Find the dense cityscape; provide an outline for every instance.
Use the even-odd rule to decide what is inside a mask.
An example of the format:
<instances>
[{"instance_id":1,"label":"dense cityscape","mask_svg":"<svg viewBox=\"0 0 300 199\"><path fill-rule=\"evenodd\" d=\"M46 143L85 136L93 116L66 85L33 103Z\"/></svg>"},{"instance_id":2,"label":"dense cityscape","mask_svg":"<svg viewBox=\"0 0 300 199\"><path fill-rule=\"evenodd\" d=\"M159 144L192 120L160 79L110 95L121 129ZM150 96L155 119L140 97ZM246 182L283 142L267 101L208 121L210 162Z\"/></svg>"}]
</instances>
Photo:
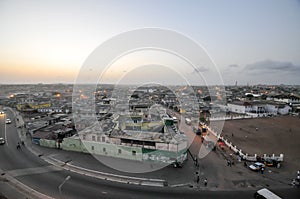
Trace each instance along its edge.
<instances>
[{"instance_id":1,"label":"dense cityscape","mask_svg":"<svg viewBox=\"0 0 300 199\"><path fill-rule=\"evenodd\" d=\"M300 193L300 48L300 1L260 0L244 1L182 0L114 0L110 1L92 0L64 0L60 1L46 0L0 0L0 199L92 199L96 198L123 199L174 199L206 198L247 199L300 199Z\"/></svg>"},{"instance_id":2,"label":"dense cityscape","mask_svg":"<svg viewBox=\"0 0 300 199\"><path fill-rule=\"evenodd\" d=\"M139 177L144 172L151 172L151 178L142 180L137 177L128 181L134 184L153 184L157 186L179 186L179 182L168 177L151 180L156 174L157 170L165 167L169 170L178 168L182 170L192 162L194 168L184 175L191 175L191 179L184 179L183 186L193 186L194 171L198 172L204 169L198 164L202 161L203 149L205 156L211 150L219 156L214 161L227 162L220 164L235 165L235 169L250 170L264 169L277 174L264 179L259 175L255 176L257 183L252 185L250 180L245 180L232 187L259 187L269 183L276 187L291 183L292 173L297 171L297 165L300 160L296 152L284 151L284 144L280 147L272 147L277 141L273 139L271 145L263 143L270 139L265 137L260 147L252 146L248 139L256 139L247 132L249 127L261 132L266 126L257 121L277 121L284 131L293 132L298 131L297 125L300 109L300 86L292 86L280 85L226 86L223 91L220 86L212 86L208 87L200 86L168 86L144 85L140 87L132 85L115 86L111 85L98 85L96 90L92 92L89 85L80 85L79 93L73 92L73 85L57 84L39 84L35 85L1 85L1 109L5 125L14 125L19 136L14 138L20 144L20 148L26 147L39 157L42 157L51 164L56 165L64 162L68 164L69 160L60 152L68 153L89 154L99 161L88 164L88 168L98 168L102 164L117 170L122 174L120 178L124 181L124 172L137 173ZM226 185L219 179L211 179L212 175L204 178L210 178L210 184L205 186L218 188L222 190L233 186ZM81 165L74 160L73 164L59 166L81 174L85 167L73 168ZM244 125L240 121L238 130L229 126L240 120L247 121L252 125ZM289 145L297 144L298 135L289 136ZM106 174L97 174L97 178L111 178ZM8 140L5 128L5 137L1 138L4 144ZM255 162L263 162L264 167L257 166ZM281 178L280 183L268 180ZM280 139L284 140L285 134L281 132ZM295 166L286 160L293 160ZM121 163L128 160L125 166ZM225 97L226 103L222 102Z\"/></svg>"}]
</instances>

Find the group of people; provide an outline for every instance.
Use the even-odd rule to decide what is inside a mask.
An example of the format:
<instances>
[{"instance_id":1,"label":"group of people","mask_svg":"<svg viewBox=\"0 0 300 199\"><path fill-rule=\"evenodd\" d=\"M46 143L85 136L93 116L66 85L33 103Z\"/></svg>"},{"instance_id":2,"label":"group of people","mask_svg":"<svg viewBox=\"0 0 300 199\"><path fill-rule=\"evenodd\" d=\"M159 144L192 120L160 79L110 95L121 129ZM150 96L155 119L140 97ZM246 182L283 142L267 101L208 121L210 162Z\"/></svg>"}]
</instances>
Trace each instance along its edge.
<instances>
[{"instance_id":1,"label":"group of people","mask_svg":"<svg viewBox=\"0 0 300 199\"><path fill-rule=\"evenodd\" d=\"M198 172L196 172L196 182L198 186L200 182L200 176ZM204 186L206 187L208 183L208 181L206 177L204 180Z\"/></svg>"},{"instance_id":2,"label":"group of people","mask_svg":"<svg viewBox=\"0 0 300 199\"><path fill-rule=\"evenodd\" d=\"M227 166L231 166L230 167L235 164L234 163L234 162L230 160L227 160Z\"/></svg>"},{"instance_id":3,"label":"group of people","mask_svg":"<svg viewBox=\"0 0 300 199\"><path fill-rule=\"evenodd\" d=\"M20 142L18 142L17 145L17 149L20 149L21 147ZM21 143L24 147L25 144L24 141L21 141Z\"/></svg>"}]
</instances>

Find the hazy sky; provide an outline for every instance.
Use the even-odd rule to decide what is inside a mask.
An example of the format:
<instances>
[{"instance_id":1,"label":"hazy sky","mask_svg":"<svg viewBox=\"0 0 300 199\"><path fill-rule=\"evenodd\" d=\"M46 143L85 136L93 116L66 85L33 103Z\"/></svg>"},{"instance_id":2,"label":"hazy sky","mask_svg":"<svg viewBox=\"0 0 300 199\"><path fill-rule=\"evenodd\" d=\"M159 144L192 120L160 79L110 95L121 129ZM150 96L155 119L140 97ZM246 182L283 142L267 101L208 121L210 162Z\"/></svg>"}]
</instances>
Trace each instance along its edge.
<instances>
[{"instance_id":1,"label":"hazy sky","mask_svg":"<svg viewBox=\"0 0 300 199\"><path fill-rule=\"evenodd\" d=\"M300 1L292 0L255 0L249 1L237 0L179 1L173 0L147 0L93 1L89 0L75 1L62 1L58 0L40 1L28 1L0 0L0 59L1 75L0 84L7 83L73 83L80 68L90 53L103 42L117 34L134 29L148 27L156 27L170 29L181 33L191 38L203 46L219 68L225 84L234 84L236 80L240 84L256 84L260 83L279 84L300 84ZM143 70L135 70L135 74L143 75Z\"/></svg>"}]
</instances>

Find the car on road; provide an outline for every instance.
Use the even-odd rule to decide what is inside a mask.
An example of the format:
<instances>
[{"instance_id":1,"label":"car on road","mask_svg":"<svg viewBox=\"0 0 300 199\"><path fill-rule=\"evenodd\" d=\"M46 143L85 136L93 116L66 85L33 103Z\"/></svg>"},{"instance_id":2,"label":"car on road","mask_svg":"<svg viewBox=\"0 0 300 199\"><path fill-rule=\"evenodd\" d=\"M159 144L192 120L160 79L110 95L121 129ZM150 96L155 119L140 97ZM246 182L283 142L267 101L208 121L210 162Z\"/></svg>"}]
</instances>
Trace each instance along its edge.
<instances>
[{"instance_id":1,"label":"car on road","mask_svg":"<svg viewBox=\"0 0 300 199\"><path fill-rule=\"evenodd\" d=\"M0 138L0 145L6 144L5 143L5 139L1 137Z\"/></svg>"},{"instance_id":2,"label":"car on road","mask_svg":"<svg viewBox=\"0 0 300 199\"><path fill-rule=\"evenodd\" d=\"M265 188L264 188L262 189L261 189L254 193L254 198L257 199L282 199L279 196L269 190Z\"/></svg>"},{"instance_id":3,"label":"car on road","mask_svg":"<svg viewBox=\"0 0 300 199\"><path fill-rule=\"evenodd\" d=\"M250 169L254 171L259 171L263 168L265 168L265 164L264 164L260 162L257 162L249 166L249 170Z\"/></svg>"},{"instance_id":4,"label":"car on road","mask_svg":"<svg viewBox=\"0 0 300 199\"><path fill-rule=\"evenodd\" d=\"M11 120L9 118L7 119L6 120L6 124L11 124Z\"/></svg>"}]
</instances>

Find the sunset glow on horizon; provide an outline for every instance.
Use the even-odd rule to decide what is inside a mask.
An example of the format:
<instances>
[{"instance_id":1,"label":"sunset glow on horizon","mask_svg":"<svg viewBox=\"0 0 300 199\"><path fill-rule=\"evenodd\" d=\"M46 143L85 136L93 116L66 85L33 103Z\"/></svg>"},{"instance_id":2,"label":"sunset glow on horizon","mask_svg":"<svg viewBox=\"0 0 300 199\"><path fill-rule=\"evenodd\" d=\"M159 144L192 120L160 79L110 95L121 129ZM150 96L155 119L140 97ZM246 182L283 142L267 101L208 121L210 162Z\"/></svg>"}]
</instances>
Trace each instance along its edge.
<instances>
[{"instance_id":1,"label":"sunset glow on horizon","mask_svg":"<svg viewBox=\"0 0 300 199\"><path fill-rule=\"evenodd\" d=\"M3 0L0 4L0 61L1 75L0 84L37 83L73 83L86 59L101 44L114 36L127 31L148 27L157 27L173 30L183 34L202 45L219 68L225 83L233 84L237 81L242 84L255 82L259 83L276 84L284 83L289 84L299 84L300 66L300 58L298 52L300 52L300 26L299 22L300 14L300 1L254 1L249 2L231 1L192 1L187 2L167 0L163 1L155 0L150 2L133 0L127 1L116 0L112 1L97 1L93 0L87 1L41 1L33 0L29 1ZM129 69L123 68L110 76L118 76ZM140 59L131 62L139 63ZM198 66L203 68L207 66Z\"/></svg>"}]
</instances>

